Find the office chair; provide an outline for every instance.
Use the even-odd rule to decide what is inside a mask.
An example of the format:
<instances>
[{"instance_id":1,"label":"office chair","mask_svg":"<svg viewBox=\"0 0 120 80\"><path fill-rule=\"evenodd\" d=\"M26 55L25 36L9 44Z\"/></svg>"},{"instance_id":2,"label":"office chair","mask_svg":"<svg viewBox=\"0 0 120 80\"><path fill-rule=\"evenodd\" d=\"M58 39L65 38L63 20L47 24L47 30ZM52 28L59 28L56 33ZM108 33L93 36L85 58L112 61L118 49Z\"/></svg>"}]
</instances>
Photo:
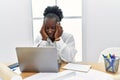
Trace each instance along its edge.
<instances>
[{"instance_id":1,"label":"office chair","mask_svg":"<svg viewBox=\"0 0 120 80\"><path fill-rule=\"evenodd\" d=\"M100 54L99 58L98 63L104 62L104 59L102 55L104 54L105 55L111 54L115 54L115 56L119 56L120 58L120 47L110 47L112 48L107 48L103 50Z\"/></svg>"}]
</instances>

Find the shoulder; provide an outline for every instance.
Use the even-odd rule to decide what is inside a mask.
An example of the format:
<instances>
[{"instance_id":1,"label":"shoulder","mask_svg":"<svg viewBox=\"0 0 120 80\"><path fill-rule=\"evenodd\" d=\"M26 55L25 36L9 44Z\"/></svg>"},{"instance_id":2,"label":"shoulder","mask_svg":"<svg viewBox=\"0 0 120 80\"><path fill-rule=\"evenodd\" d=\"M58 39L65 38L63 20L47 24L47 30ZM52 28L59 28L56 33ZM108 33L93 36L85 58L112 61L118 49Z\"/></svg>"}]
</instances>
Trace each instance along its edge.
<instances>
[{"instance_id":1,"label":"shoulder","mask_svg":"<svg viewBox=\"0 0 120 80\"><path fill-rule=\"evenodd\" d=\"M62 37L63 40L65 40L73 38L73 35L69 33L64 32L61 37Z\"/></svg>"},{"instance_id":2,"label":"shoulder","mask_svg":"<svg viewBox=\"0 0 120 80\"><path fill-rule=\"evenodd\" d=\"M74 36L72 34L64 32L62 35L62 37L69 37Z\"/></svg>"}]
</instances>

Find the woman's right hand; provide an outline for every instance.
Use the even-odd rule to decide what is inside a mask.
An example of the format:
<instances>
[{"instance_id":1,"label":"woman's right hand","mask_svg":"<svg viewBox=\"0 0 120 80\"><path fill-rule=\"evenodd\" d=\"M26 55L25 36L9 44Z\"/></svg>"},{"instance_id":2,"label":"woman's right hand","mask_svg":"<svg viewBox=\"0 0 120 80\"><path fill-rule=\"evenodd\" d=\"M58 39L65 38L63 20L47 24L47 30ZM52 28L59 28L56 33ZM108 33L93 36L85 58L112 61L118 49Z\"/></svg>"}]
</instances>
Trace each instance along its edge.
<instances>
[{"instance_id":1,"label":"woman's right hand","mask_svg":"<svg viewBox=\"0 0 120 80\"><path fill-rule=\"evenodd\" d=\"M45 40L46 41L48 37L47 33L45 31L45 24L43 22L43 25L40 31L40 33L42 36L42 40Z\"/></svg>"}]
</instances>

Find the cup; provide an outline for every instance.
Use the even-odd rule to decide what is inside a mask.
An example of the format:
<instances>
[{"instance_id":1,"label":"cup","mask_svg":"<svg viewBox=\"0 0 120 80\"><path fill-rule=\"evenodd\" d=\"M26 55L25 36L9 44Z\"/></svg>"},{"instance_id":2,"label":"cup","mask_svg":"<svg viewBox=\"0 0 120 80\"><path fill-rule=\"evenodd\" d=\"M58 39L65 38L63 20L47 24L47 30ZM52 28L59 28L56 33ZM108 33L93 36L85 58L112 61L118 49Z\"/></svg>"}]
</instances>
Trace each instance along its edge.
<instances>
[{"instance_id":1,"label":"cup","mask_svg":"<svg viewBox=\"0 0 120 80\"><path fill-rule=\"evenodd\" d=\"M117 57L113 58L114 59L110 58L112 59L104 58L105 70L108 72L116 73L118 70L119 66L119 62L120 58L118 57Z\"/></svg>"}]
</instances>

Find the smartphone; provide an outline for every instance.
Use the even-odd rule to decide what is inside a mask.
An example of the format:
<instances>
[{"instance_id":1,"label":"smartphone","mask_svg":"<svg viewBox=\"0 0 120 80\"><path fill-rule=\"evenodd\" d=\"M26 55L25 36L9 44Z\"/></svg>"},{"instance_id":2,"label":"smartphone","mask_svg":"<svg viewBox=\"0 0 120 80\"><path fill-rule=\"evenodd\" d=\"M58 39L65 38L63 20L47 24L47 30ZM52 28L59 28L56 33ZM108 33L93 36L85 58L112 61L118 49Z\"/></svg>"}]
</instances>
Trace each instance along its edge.
<instances>
[{"instance_id":1,"label":"smartphone","mask_svg":"<svg viewBox=\"0 0 120 80\"><path fill-rule=\"evenodd\" d=\"M17 63L15 63L8 66L11 70L12 69L18 67L20 65Z\"/></svg>"}]
</instances>

